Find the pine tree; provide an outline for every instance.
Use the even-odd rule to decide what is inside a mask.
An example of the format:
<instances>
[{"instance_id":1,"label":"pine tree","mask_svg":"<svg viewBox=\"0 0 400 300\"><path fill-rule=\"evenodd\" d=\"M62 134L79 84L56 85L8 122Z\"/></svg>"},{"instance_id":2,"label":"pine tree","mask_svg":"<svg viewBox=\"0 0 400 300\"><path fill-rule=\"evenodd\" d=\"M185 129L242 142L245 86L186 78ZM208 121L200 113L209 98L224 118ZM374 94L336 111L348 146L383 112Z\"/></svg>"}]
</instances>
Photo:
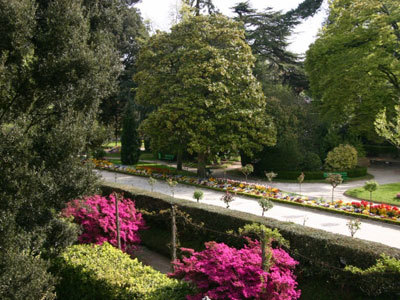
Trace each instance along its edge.
<instances>
[{"instance_id":1,"label":"pine tree","mask_svg":"<svg viewBox=\"0 0 400 300\"><path fill-rule=\"evenodd\" d=\"M130 100L127 105L123 122L122 134L121 139L121 161L123 164L130 165L136 164L138 162L140 154L140 141L138 136L136 118L134 107L133 100Z\"/></svg>"}]
</instances>

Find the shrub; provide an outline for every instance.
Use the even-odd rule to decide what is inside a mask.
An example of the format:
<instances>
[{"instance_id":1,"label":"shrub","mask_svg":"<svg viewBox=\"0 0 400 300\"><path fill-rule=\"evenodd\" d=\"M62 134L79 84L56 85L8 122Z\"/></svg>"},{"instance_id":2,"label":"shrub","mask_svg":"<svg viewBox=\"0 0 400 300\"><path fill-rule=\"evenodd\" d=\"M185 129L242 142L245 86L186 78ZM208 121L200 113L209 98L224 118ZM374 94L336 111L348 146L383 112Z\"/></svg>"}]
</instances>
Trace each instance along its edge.
<instances>
[{"instance_id":1,"label":"shrub","mask_svg":"<svg viewBox=\"0 0 400 300\"><path fill-rule=\"evenodd\" d=\"M347 145L340 145L334 148L333 150L329 152L325 161L326 168L329 170L337 170L335 171L341 170L352 169L356 167L357 163L357 150L353 146Z\"/></svg>"},{"instance_id":2,"label":"shrub","mask_svg":"<svg viewBox=\"0 0 400 300\"><path fill-rule=\"evenodd\" d=\"M367 175L367 167L357 167L350 170L346 170L348 177L352 178L359 177L363 177Z\"/></svg>"},{"instance_id":3,"label":"shrub","mask_svg":"<svg viewBox=\"0 0 400 300\"><path fill-rule=\"evenodd\" d=\"M376 264L364 270L353 266L349 266L344 269L354 274L352 280L357 281L363 291L370 296L375 296L384 293L388 293L393 295L400 292L400 260L390 257L384 254L382 254L380 258L377 260Z\"/></svg>"},{"instance_id":4,"label":"shrub","mask_svg":"<svg viewBox=\"0 0 400 300\"><path fill-rule=\"evenodd\" d=\"M0 299L31 300L41 299L46 300L56 299L56 296L54 292L56 279L48 270L49 264L38 256L33 254L28 251L22 251L18 249L8 249L4 252L0 252Z\"/></svg>"},{"instance_id":5,"label":"shrub","mask_svg":"<svg viewBox=\"0 0 400 300\"><path fill-rule=\"evenodd\" d=\"M320 170L322 166L322 162L321 159L318 154L311 152L306 152L302 165L302 169L306 171L311 171Z\"/></svg>"},{"instance_id":6,"label":"shrub","mask_svg":"<svg viewBox=\"0 0 400 300\"><path fill-rule=\"evenodd\" d=\"M67 217L73 216L75 222L79 224L82 228L83 232L78 238L79 243L90 243L101 244L108 242L117 247L116 217L115 214L115 208L116 194L111 194L108 198L97 195L87 197L82 200L74 200L68 203L66 208L63 211L63 215ZM139 229L145 229L144 221L141 214L136 212L135 203L129 199L119 199L119 219L120 229L121 247L123 251L130 252L134 250L136 245L140 243L140 239L138 233Z\"/></svg>"},{"instance_id":7,"label":"shrub","mask_svg":"<svg viewBox=\"0 0 400 300\"><path fill-rule=\"evenodd\" d=\"M200 252L196 252L192 249L181 249L190 255L174 262L174 271L170 276L175 278L182 279L194 283L200 292L194 296L188 296L187 300L193 300L202 299L205 295L212 299L272 299L276 300L281 299L298 299L301 292L296 290L297 285L293 271L298 262L293 259L282 249L272 249L272 259L273 263L268 271L264 271L261 267L261 249L259 243L250 241L249 245L241 249L232 248L223 243L210 242L206 243L206 249Z\"/></svg>"},{"instance_id":8,"label":"shrub","mask_svg":"<svg viewBox=\"0 0 400 300\"><path fill-rule=\"evenodd\" d=\"M67 248L55 262L54 268L57 272L61 279L57 287L57 295L59 299L69 299L73 300L78 299L86 300L99 299L114 299L123 300L127 299L148 300L163 300L167 299L176 300L184 299L187 294L193 292L187 284L169 278L165 275L147 266L143 266L137 259L131 259L128 255L113 247L108 242L101 245L78 245Z\"/></svg>"}]
</instances>

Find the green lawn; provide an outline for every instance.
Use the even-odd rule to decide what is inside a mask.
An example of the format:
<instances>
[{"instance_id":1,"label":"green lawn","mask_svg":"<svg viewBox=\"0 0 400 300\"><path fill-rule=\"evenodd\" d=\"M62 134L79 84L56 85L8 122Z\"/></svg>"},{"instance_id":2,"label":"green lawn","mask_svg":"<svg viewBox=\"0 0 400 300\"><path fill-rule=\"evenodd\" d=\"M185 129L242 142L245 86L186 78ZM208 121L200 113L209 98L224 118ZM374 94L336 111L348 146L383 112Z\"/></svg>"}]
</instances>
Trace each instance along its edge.
<instances>
[{"instance_id":1,"label":"green lawn","mask_svg":"<svg viewBox=\"0 0 400 300\"><path fill-rule=\"evenodd\" d=\"M372 193L372 201L377 202L387 203L389 204L400 205L400 199L397 199L396 196L400 191L400 183L393 183L391 184L379 185L379 189ZM369 202L370 196L370 192L366 191L362 188L356 188L350 189L345 192L346 195L354 197L360 199L368 200Z\"/></svg>"}]
</instances>

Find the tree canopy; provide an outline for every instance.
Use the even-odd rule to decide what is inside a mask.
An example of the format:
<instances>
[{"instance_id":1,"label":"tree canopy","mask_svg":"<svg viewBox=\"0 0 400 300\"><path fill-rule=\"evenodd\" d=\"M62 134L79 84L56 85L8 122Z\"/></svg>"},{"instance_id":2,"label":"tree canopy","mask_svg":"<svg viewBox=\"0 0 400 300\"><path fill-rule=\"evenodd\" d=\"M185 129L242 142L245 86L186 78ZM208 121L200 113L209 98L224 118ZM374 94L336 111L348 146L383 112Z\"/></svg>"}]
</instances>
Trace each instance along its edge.
<instances>
[{"instance_id":1,"label":"tree canopy","mask_svg":"<svg viewBox=\"0 0 400 300\"><path fill-rule=\"evenodd\" d=\"M399 26L400 18L400 8L396 0L372 0L368 1L358 0L336 0L331 2L329 18L318 38L307 53L306 64L306 70L310 81L312 94L315 102L320 108L324 118L336 126L347 127L352 131L365 136L370 139L375 139L374 122L376 115L382 108L386 107L389 114L393 112L394 105L398 102L400 94L399 78L400 74L400 52L399 48L400 36Z\"/></svg>"},{"instance_id":2,"label":"tree canopy","mask_svg":"<svg viewBox=\"0 0 400 300\"><path fill-rule=\"evenodd\" d=\"M204 176L204 165L206 156L222 151L240 149L250 154L254 149L259 149L263 144L272 145L275 141L275 128L265 112L265 98L259 85L252 74L252 68L254 61L250 48L244 40L244 33L239 24L221 15L189 17L171 29L171 33L159 33L151 37L148 43L142 49L139 56L139 71L135 77L138 86L136 98L139 103L153 105L157 107L142 124L142 131L151 136L153 149L158 149L165 145L176 145L185 147L190 153L198 153L200 176Z\"/></svg>"}]
</instances>

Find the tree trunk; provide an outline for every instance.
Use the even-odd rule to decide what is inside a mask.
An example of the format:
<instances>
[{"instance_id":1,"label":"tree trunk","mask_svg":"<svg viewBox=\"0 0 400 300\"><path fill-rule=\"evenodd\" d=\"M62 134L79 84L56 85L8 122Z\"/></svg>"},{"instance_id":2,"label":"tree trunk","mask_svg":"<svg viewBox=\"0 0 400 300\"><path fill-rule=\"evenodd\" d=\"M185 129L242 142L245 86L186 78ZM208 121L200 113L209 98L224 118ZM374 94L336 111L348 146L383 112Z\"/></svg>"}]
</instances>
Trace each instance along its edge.
<instances>
[{"instance_id":1,"label":"tree trunk","mask_svg":"<svg viewBox=\"0 0 400 300\"><path fill-rule=\"evenodd\" d=\"M183 152L181 148L179 148L177 154L177 169L178 171L182 171L182 160Z\"/></svg>"},{"instance_id":2,"label":"tree trunk","mask_svg":"<svg viewBox=\"0 0 400 300\"><path fill-rule=\"evenodd\" d=\"M118 206L119 199L119 195L115 195L115 201L116 219L116 223L117 239L117 243L118 249L121 249L120 230L119 217L119 204Z\"/></svg>"},{"instance_id":3,"label":"tree trunk","mask_svg":"<svg viewBox=\"0 0 400 300\"><path fill-rule=\"evenodd\" d=\"M198 163L197 174L199 178L206 178L206 157L205 153L198 153Z\"/></svg>"},{"instance_id":4,"label":"tree trunk","mask_svg":"<svg viewBox=\"0 0 400 300\"><path fill-rule=\"evenodd\" d=\"M267 271L267 265L266 248L266 236L264 230L262 229L261 235L262 233L261 240L261 245L262 255L261 253L262 259L262 269L265 271Z\"/></svg>"},{"instance_id":5,"label":"tree trunk","mask_svg":"<svg viewBox=\"0 0 400 300\"><path fill-rule=\"evenodd\" d=\"M171 249L171 256L172 262L176 260L177 256L176 254L177 250L176 235L177 230L176 225L176 206L172 204L171 207Z\"/></svg>"}]
</instances>

